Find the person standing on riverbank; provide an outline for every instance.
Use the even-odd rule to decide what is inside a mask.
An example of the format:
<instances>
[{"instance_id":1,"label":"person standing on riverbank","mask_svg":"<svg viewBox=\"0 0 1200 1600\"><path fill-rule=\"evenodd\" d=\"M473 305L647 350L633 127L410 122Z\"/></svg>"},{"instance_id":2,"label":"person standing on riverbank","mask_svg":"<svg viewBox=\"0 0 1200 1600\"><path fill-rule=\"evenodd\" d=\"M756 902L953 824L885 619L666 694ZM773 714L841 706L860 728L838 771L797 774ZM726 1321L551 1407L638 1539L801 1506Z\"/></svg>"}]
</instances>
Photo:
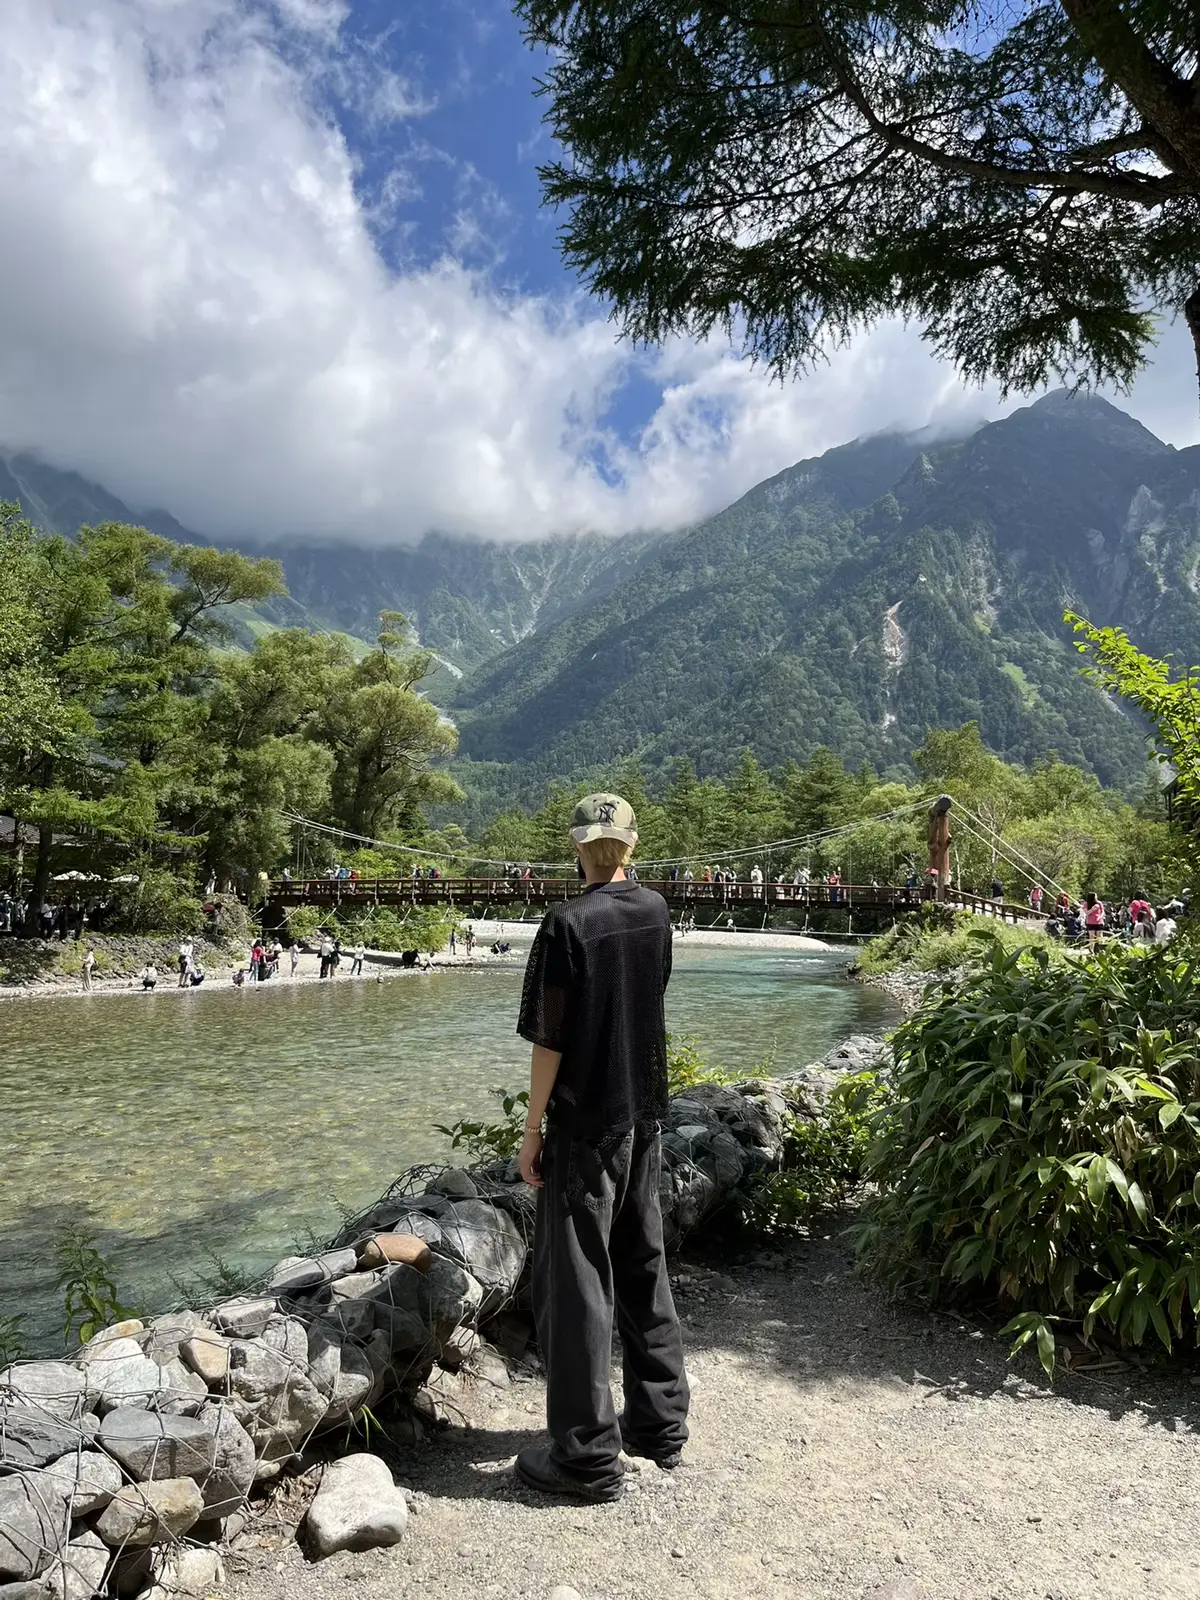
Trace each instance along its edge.
<instances>
[{"instance_id":1,"label":"person standing on riverbank","mask_svg":"<svg viewBox=\"0 0 1200 1600\"><path fill-rule=\"evenodd\" d=\"M82 985L84 992L92 992L93 985L92 981L96 958L94 949L89 946L84 955L81 968L82 978Z\"/></svg>"},{"instance_id":2,"label":"person standing on riverbank","mask_svg":"<svg viewBox=\"0 0 1200 1600\"><path fill-rule=\"evenodd\" d=\"M621 1448L672 1469L686 1441L689 1398L680 1329L667 1274L659 1194L661 1123L668 1105L664 994L671 970L671 923L665 899L628 878L625 870L637 838L634 810L617 794L594 794L578 802L569 833L586 877L584 893L551 908L538 931L527 966L517 1031L533 1045L529 1106L519 1163L524 1180L539 1189L532 1285L539 1344L546 1371L549 1447L526 1447L516 1457L515 1472L530 1487L593 1501L613 1501L622 1494ZM609 1381L614 1310L624 1352L625 1413L616 1416Z\"/></svg>"}]
</instances>

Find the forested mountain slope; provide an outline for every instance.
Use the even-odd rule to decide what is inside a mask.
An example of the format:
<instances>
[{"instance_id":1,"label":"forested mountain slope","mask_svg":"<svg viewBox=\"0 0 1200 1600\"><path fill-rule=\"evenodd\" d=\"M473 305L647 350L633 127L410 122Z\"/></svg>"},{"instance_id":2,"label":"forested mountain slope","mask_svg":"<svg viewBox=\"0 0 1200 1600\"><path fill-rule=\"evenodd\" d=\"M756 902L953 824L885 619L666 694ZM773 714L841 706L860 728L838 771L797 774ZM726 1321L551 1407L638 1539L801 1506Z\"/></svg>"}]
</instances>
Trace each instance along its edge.
<instances>
[{"instance_id":1,"label":"forested mountain slope","mask_svg":"<svg viewBox=\"0 0 1200 1600\"><path fill-rule=\"evenodd\" d=\"M185 528L169 512L135 511L100 485L26 455L0 453L0 501L18 501L31 521L48 531L73 536L80 526L109 520L137 524L184 543L232 543L247 554L277 558L283 565L289 593L254 609L256 614L240 621L253 632L257 624L336 630L373 642L382 610L402 611L412 621L422 642L458 672L492 658L536 629L564 616L575 606L601 597L622 580L656 536L631 535L621 539L582 536L538 542L496 543L429 535L416 547L362 547L349 543L263 542L251 534L233 541L212 541ZM442 675L437 687L449 689L449 679Z\"/></svg>"},{"instance_id":2,"label":"forested mountain slope","mask_svg":"<svg viewBox=\"0 0 1200 1600\"><path fill-rule=\"evenodd\" d=\"M1158 653L1194 654L1200 643L1200 451L1175 452L1118 409L1094 398L1057 393L961 440L929 445L900 434L861 441L784 472L664 550L647 554L624 587L538 633L465 681L456 698L465 756L512 765L513 788L628 754L652 763L689 753L701 770L726 771L747 743L770 766L829 743L851 762L902 763L930 729L978 718L988 745L1009 759L1031 761L1053 749L1113 784L1137 784L1145 774L1142 731L1081 677L1061 611L1071 604L1100 622L1122 622L1142 645Z\"/></svg>"}]
</instances>

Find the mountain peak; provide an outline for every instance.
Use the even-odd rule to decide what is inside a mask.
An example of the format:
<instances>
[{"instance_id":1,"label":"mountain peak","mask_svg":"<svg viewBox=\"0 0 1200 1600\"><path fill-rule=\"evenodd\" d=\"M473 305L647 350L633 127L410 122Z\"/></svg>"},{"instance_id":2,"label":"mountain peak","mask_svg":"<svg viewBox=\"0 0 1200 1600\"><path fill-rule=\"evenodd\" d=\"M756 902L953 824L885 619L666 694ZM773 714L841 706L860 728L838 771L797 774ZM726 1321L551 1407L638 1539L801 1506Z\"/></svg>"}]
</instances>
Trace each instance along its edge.
<instances>
[{"instance_id":1,"label":"mountain peak","mask_svg":"<svg viewBox=\"0 0 1200 1600\"><path fill-rule=\"evenodd\" d=\"M1133 417L1107 400L1089 391L1060 388L1041 397L1029 405L1011 414L1005 421L1013 423L1021 419L1043 425L1067 425L1109 438L1125 449L1140 449L1151 453L1164 454L1172 449Z\"/></svg>"}]
</instances>

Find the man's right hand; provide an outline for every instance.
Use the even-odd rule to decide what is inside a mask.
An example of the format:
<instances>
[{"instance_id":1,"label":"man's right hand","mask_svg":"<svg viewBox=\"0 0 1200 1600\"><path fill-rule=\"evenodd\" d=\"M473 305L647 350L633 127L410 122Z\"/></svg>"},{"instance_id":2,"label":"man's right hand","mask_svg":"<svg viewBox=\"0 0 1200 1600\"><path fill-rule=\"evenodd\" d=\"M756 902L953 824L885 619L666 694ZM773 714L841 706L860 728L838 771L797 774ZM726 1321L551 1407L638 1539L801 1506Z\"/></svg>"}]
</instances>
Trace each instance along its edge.
<instances>
[{"instance_id":1,"label":"man's right hand","mask_svg":"<svg viewBox=\"0 0 1200 1600\"><path fill-rule=\"evenodd\" d=\"M518 1156L518 1163L521 1176L526 1183L535 1188L543 1188L544 1182L541 1173L541 1161L544 1141L541 1130L526 1128Z\"/></svg>"}]
</instances>

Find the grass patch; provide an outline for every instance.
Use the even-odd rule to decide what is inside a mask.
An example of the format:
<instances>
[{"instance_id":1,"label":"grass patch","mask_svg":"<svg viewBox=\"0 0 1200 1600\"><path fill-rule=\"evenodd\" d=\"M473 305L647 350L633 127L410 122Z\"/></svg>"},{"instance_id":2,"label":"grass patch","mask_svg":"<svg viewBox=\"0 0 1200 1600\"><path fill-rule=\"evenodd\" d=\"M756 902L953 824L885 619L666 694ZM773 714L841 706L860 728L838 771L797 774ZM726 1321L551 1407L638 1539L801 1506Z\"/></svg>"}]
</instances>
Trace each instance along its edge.
<instances>
[{"instance_id":1,"label":"grass patch","mask_svg":"<svg viewBox=\"0 0 1200 1600\"><path fill-rule=\"evenodd\" d=\"M981 959L981 944L973 935L983 932L993 936L1005 951L1042 950L1053 964L1066 959L1062 946L1038 930L1005 924L992 919L931 904L923 906L916 916L904 920L883 935L867 943L859 954L860 971L873 976L904 970L939 973L978 964Z\"/></svg>"}]
</instances>

